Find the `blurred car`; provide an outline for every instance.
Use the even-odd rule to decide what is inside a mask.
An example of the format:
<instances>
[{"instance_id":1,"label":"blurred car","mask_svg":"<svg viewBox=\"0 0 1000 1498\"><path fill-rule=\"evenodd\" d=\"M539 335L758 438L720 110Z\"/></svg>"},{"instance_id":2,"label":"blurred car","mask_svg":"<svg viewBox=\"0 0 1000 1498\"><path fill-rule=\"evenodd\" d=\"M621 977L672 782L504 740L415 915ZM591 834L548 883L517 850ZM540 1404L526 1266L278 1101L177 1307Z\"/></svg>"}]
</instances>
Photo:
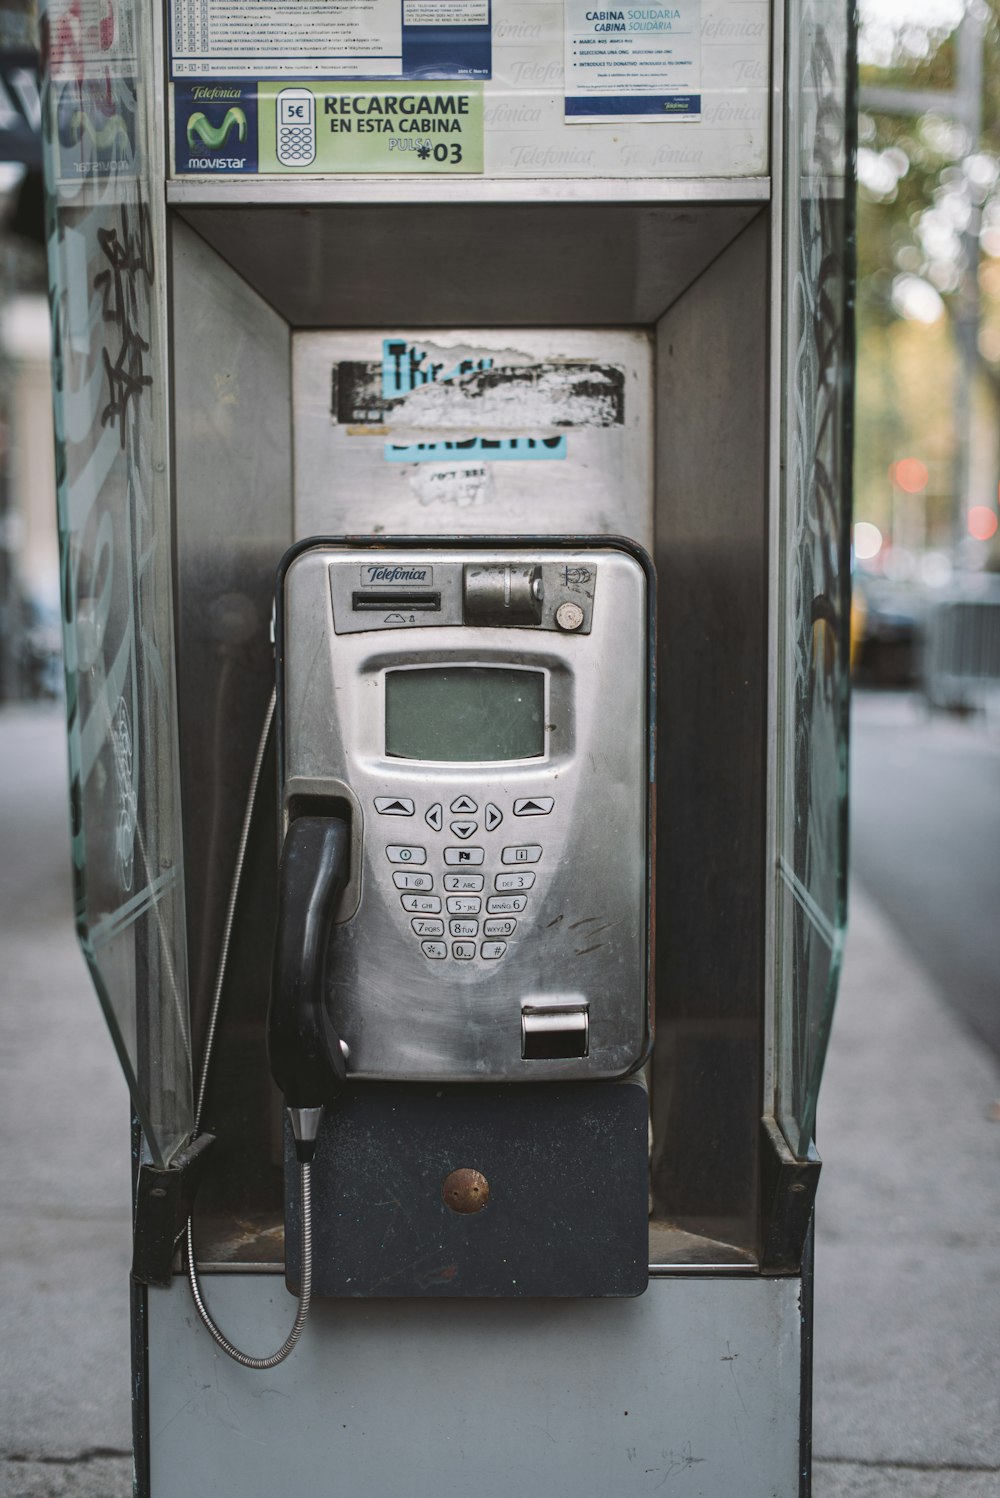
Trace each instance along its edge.
<instances>
[{"instance_id":1,"label":"blurred car","mask_svg":"<svg viewBox=\"0 0 1000 1498\"><path fill-rule=\"evenodd\" d=\"M902 687L913 687L920 680L926 606L921 596L912 586L858 570L854 573L851 624L851 660L855 680L862 685Z\"/></svg>"}]
</instances>

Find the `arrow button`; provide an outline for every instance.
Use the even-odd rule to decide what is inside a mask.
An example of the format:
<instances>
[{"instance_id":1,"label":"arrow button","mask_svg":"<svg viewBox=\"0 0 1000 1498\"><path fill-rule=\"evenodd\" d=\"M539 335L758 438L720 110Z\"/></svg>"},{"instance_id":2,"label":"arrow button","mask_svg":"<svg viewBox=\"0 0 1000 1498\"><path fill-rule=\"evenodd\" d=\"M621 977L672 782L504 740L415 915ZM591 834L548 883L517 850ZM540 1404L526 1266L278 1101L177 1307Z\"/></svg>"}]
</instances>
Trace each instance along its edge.
<instances>
[{"instance_id":1,"label":"arrow button","mask_svg":"<svg viewBox=\"0 0 1000 1498\"><path fill-rule=\"evenodd\" d=\"M514 800L513 812L515 816L537 816L550 814L554 803L554 797L535 797L533 798L519 798Z\"/></svg>"},{"instance_id":2,"label":"arrow button","mask_svg":"<svg viewBox=\"0 0 1000 1498\"><path fill-rule=\"evenodd\" d=\"M501 810L493 803L488 803L485 808L484 817L485 826L487 831L491 831L500 825L503 818Z\"/></svg>"},{"instance_id":3,"label":"arrow button","mask_svg":"<svg viewBox=\"0 0 1000 1498\"><path fill-rule=\"evenodd\" d=\"M443 823L443 809L441 803L434 803L425 814L425 821L433 830L437 831L441 830Z\"/></svg>"},{"instance_id":4,"label":"arrow button","mask_svg":"<svg viewBox=\"0 0 1000 1498\"><path fill-rule=\"evenodd\" d=\"M468 839L477 829L478 824L474 821L452 821L450 824L451 830L455 836L463 840Z\"/></svg>"},{"instance_id":5,"label":"arrow button","mask_svg":"<svg viewBox=\"0 0 1000 1498\"><path fill-rule=\"evenodd\" d=\"M395 816L414 816L414 803L412 799L399 797L382 796L375 798L375 807L377 812L382 815Z\"/></svg>"},{"instance_id":6,"label":"arrow button","mask_svg":"<svg viewBox=\"0 0 1000 1498\"><path fill-rule=\"evenodd\" d=\"M476 814L478 810L478 804L470 797L466 795L461 795L451 805L450 809L453 814L464 815Z\"/></svg>"}]
</instances>

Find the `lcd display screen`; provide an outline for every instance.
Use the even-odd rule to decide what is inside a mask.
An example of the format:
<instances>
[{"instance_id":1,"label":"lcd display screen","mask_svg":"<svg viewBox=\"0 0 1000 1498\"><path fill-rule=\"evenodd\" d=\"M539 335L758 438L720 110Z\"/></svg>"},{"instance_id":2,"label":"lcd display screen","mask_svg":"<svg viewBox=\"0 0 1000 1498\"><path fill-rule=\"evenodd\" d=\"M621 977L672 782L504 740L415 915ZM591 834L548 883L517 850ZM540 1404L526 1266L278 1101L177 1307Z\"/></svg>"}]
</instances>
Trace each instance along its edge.
<instances>
[{"instance_id":1,"label":"lcd display screen","mask_svg":"<svg viewBox=\"0 0 1000 1498\"><path fill-rule=\"evenodd\" d=\"M430 668L393 670L386 673L386 755L415 760L458 762L510 761L541 757L544 753L544 672L500 667L443 666Z\"/></svg>"}]
</instances>

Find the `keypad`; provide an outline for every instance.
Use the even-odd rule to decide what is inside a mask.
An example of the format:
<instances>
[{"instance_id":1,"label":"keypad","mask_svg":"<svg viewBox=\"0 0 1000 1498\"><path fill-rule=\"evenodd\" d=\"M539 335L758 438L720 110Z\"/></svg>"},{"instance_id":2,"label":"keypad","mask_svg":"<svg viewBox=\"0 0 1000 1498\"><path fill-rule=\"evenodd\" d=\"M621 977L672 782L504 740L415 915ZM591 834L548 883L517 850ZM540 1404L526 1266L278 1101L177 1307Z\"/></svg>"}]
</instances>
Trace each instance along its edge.
<instances>
[{"instance_id":1,"label":"keypad","mask_svg":"<svg viewBox=\"0 0 1000 1498\"><path fill-rule=\"evenodd\" d=\"M530 865L537 862L541 859L542 849L540 845L518 845L503 848L501 857L505 865L525 863Z\"/></svg>"},{"instance_id":2,"label":"keypad","mask_svg":"<svg viewBox=\"0 0 1000 1498\"><path fill-rule=\"evenodd\" d=\"M386 849L386 855L390 863L397 864L410 864L421 865L426 862L426 848L410 845L389 845Z\"/></svg>"},{"instance_id":3,"label":"keypad","mask_svg":"<svg viewBox=\"0 0 1000 1498\"><path fill-rule=\"evenodd\" d=\"M455 846L444 848L444 859L445 863L452 866L471 865L480 865L484 862L485 852L482 847L472 846L459 847Z\"/></svg>"},{"instance_id":4,"label":"keypad","mask_svg":"<svg viewBox=\"0 0 1000 1498\"><path fill-rule=\"evenodd\" d=\"M401 906L407 912L433 915L441 912L441 900L438 896L415 894L401 896Z\"/></svg>"},{"instance_id":5,"label":"keypad","mask_svg":"<svg viewBox=\"0 0 1000 1498\"><path fill-rule=\"evenodd\" d=\"M441 919L427 918L416 918L411 921L411 927L418 936L425 937L441 937L444 932L444 924Z\"/></svg>"},{"instance_id":6,"label":"keypad","mask_svg":"<svg viewBox=\"0 0 1000 1498\"><path fill-rule=\"evenodd\" d=\"M525 910L527 903L527 895L506 895L502 896L496 895L488 898L486 902L486 909L488 914L495 915L518 913Z\"/></svg>"},{"instance_id":7,"label":"keypad","mask_svg":"<svg viewBox=\"0 0 1000 1498\"><path fill-rule=\"evenodd\" d=\"M499 805L489 800L481 807L475 798L466 793L427 805L403 796L379 796L372 803L378 818L417 817L434 833L442 834L433 847L404 843L386 843L385 852L403 912L425 959L496 962L507 953L511 938L516 940L520 917L531 918L529 893L536 883L535 865L542 862L545 848L539 843L511 843L504 846L490 838L488 847L470 841L476 833L494 833L508 817L550 817L554 797L520 797ZM445 898L433 892L436 878L442 878Z\"/></svg>"}]
</instances>

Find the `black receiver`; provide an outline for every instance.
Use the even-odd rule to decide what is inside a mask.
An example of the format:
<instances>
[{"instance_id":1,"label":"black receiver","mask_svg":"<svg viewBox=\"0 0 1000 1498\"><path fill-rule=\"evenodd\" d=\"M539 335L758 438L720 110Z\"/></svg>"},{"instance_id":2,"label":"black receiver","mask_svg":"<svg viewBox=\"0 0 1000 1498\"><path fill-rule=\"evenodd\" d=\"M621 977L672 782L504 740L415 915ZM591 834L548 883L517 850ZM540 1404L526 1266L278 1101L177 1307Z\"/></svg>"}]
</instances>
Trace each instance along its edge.
<instances>
[{"instance_id":1,"label":"black receiver","mask_svg":"<svg viewBox=\"0 0 1000 1498\"><path fill-rule=\"evenodd\" d=\"M289 1109L315 1109L334 1102L346 1080L345 1053L324 1001L326 956L336 908L347 881L350 839L347 823L335 818L303 817L291 822L284 840L279 867L278 908L268 1020L268 1055L272 1073Z\"/></svg>"}]
</instances>

